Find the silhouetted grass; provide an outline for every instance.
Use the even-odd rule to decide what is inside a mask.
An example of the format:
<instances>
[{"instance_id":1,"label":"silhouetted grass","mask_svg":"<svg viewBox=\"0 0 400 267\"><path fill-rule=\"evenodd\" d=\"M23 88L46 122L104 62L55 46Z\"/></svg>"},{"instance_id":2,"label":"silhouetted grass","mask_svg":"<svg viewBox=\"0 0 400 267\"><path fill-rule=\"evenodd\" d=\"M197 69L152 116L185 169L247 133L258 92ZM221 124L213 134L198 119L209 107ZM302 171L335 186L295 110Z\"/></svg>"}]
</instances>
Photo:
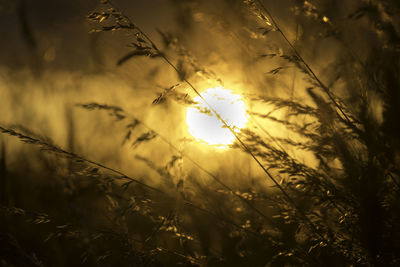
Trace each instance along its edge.
<instances>
[{"instance_id":1,"label":"silhouetted grass","mask_svg":"<svg viewBox=\"0 0 400 267\"><path fill-rule=\"evenodd\" d=\"M398 25L400 6L388 1L363 2L342 21L325 7L331 1L321 1L316 4L306 1L296 1L293 10L298 25L310 28L305 31L309 36L293 40L270 11L269 4L256 0L245 0L234 4L248 24L243 26L254 37L254 42L267 42L268 46L257 46L258 55L252 54L254 47L242 47L251 59L269 62L275 60L279 65L265 70L265 80L257 83L251 73L248 84L257 88L257 93L243 90L243 94L250 105L248 127L236 133L207 102L208 107L237 138L225 153L245 153L263 175L259 180L244 176L241 186L232 186L228 173L214 173L205 163L185 152L186 139L180 139L178 146L166 135L156 130L156 126L136 116L123 107L113 103L76 103L74 107L66 107L69 115L72 109L106 112L114 121L115 127L123 123L125 131L118 137L122 144L135 152L134 157L161 178L159 184L133 167L139 176L129 175L115 167L101 163L75 151L75 117L68 115L68 149L63 149L52 141L21 126L0 126L0 131L6 136L14 137L51 155L53 164L41 169L20 162L21 168L8 169L6 154L7 144L2 142L0 158L1 233L0 264L6 266L44 266L58 264L70 266L289 266L398 266L400 262L400 141L400 78L400 41ZM224 77L205 64L190 51L191 44L182 42L171 33L159 31L162 46L157 45L157 38L149 35L111 1L103 0L96 11L88 15L97 32L123 31L129 35L132 50L115 61L121 69L138 57L146 57L174 70L177 81L163 90L150 105L163 107L172 101L183 107L194 104L191 95L200 95L203 80L212 81L218 86L225 84ZM341 51L324 72L313 66L314 58L306 60L307 49L313 49L308 38L315 42L331 39ZM352 51L361 39L349 44L346 25L354 25L361 20L371 42L368 52ZM289 69L293 71L293 80L298 82L289 95L284 92L266 93L262 90L274 82L290 78ZM147 146L159 141L167 145L172 153L166 163L144 154L148 150L154 155L163 151L157 146ZM234 35L240 46L236 32L220 32L223 39ZM208 10L197 1L192 1L197 11ZM240 164L226 167L239 174ZM184 8L186 4L176 1L176 9ZM187 171L183 166L184 161L194 167ZM283 134L272 134L275 126ZM36 181L36 177L45 177L44 181ZM39 196L30 200L30 193ZM204 182L201 175L211 178ZM214 152L210 150L210 162ZM168 120L167 116L156 119Z\"/></svg>"}]
</instances>

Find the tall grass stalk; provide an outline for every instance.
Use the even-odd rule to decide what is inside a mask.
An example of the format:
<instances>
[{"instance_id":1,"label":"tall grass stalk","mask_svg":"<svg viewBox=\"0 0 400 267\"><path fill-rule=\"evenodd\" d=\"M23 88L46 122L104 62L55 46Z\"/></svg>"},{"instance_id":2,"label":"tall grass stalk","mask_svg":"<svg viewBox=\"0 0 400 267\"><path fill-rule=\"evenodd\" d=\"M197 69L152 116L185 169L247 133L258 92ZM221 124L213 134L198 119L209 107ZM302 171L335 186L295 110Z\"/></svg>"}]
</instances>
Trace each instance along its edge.
<instances>
[{"instance_id":1,"label":"tall grass stalk","mask_svg":"<svg viewBox=\"0 0 400 267\"><path fill-rule=\"evenodd\" d=\"M18 265L18 256L30 266L54 265L61 258L69 266L316 266L400 266L400 260L400 168L400 119L400 75L400 36L396 23L399 19L400 7L387 1L360 2L358 8L339 21L323 5L333 3L323 0L314 5L311 1L296 0L292 10L296 17L296 42L290 41L290 31L271 14L269 6L260 0L208 2L204 1L173 1L177 9L183 7L186 13L196 12L192 19L210 20L223 39L231 38L246 55L246 64L259 65L279 64L259 78L258 73L248 74L248 85L263 94L243 92L251 107L248 126L239 132L234 131L210 103L202 97L199 83L185 67L192 68L201 79L223 84L220 73L215 74L207 64L203 66L191 50L192 46L168 33L157 30L167 50L115 5L114 1L102 0L99 9L106 10L89 14L88 19L96 23L99 32L123 30L130 33L132 50L116 62L120 66L137 57L161 59L180 81L167 88L153 101L154 110L168 107L170 99L181 105L194 105L194 101L178 90L184 88L200 98L208 108L235 137L235 142L225 153L244 153L249 161L249 174L242 172L235 166L219 166L219 173L178 146L146 119L129 111L124 105L81 100L74 106L88 110L106 111L116 122L125 124L122 144L136 152L134 157L139 163L131 169L138 172L131 175L122 167L115 167L79 149L79 111L66 107L67 150L22 126L8 127L0 125L0 131L8 141L10 136L50 153L45 159L38 151L20 159L8 158L13 148L11 144L3 143L0 158L0 237L6 249L0 249L0 265ZM331 38L339 43L333 62L325 67L323 76L314 61L304 59L301 34L297 32L303 25L308 25L307 34L314 38L304 49L315 49L320 38ZM354 53L347 43L345 32L357 22L366 34L353 42L358 46L366 35L372 40L363 54ZM157 138L170 149L171 154L160 155L161 160L146 156L145 145L161 152ZM267 86L284 90L286 77L290 82L285 92L275 98L263 89ZM237 31L227 34L223 27L234 27L224 21L239 17ZM233 7L226 19L211 6ZM231 185L227 180L244 176L239 185ZM253 175L250 170L254 165L261 176ZM249 48L241 43L241 38L248 38ZM118 126L102 130L117 132ZM183 168L183 158L192 164ZM273 134L274 126L284 133ZM276 43L270 32L277 32ZM203 175L211 178L204 184ZM39 212L27 212L35 207Z\"/></svg>"}]
</instances>

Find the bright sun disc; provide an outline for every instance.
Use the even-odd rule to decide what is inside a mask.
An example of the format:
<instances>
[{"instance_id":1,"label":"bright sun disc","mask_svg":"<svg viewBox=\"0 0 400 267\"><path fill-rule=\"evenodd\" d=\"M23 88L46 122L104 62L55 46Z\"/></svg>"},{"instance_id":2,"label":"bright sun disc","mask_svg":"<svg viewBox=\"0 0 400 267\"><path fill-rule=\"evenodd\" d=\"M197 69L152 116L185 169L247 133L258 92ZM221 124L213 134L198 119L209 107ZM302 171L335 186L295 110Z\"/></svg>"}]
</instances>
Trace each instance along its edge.
<instances>
[{"instance_id":1,"label":"bright sun disc","mask_svg":"<svg viewBox=\"0 0 400 267\"><path fill-rule=\"evenodd\" d=\"M235 140L235 137L229 129L223 126L223 124L209 108L207 104L198 96L193 99L197 103L187 109L186 120L190 134L195 138L203 141L218 148L225 148ZM220 87L215 88L210 88L200 93L200 94L205 100L221 117L235 132L239 132L246 125L248 118L246 111L246 106L240 95L234 94L230 90Z\"/></svg>"}]
</instances>

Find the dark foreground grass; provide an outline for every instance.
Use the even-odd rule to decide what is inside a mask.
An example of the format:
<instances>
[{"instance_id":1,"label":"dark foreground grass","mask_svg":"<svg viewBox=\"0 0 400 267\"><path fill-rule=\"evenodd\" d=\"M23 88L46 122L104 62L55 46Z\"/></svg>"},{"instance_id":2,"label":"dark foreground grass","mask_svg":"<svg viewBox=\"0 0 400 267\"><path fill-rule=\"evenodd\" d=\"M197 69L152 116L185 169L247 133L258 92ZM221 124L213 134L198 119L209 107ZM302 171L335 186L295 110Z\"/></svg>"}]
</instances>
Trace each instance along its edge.
<instances>
[{"instance_id":1,"label":"dark foreground grass","mask_svg":"<svg viewBox=\"0 0 400 267\"><path fill-rule=\"evenodd\" d=\"M92 112L104 112L126 127L120 139L136 148L142 144L161 140L174 152L167 163L157 162L138 153L136 157L159 175L161 182L155 184L147 177L136 177L72 151L55 145L52 141L22 127L0 126L5 141L12 137L41 149L31 155L41 162L41 168L34 168L30 158L21 161L18 167L9 168L6 156L7 142L2 142L0 165L1 184L0 263L4 266L178 266L400 266L400 174L399 170L400 132L400 74L400 38L398 32L399 6L389 1L361 2L357 8L348 13L345 22L349 24L362 20L372 41L365 53L361 55L351 49L346 36L347 30L334 14L328 14L307 1L297 1L294 10L300 26L313 25L314 38L291 41L263 1L246 1L237 4L251 22L263 25L251 30L263 37L277 32L272 40L281 50L269 47L261 56L262 60L276 59L281 65L267 72L268 79L285 79L284 72L293 69L301 81L297 87L298 94L270 96L265 94L248 94L248 101L263 108L249 113L251 121L259 122L256 127L249 127L235 134L237 140L229 149L248 154L261 170L268 186L251 183L239 188L230 187L227 177L215 174L148 124L113 103L77 103L75 107ZM116 62L121 67L138 57L146 57L172 68L180 82L166 89L154 100L153 105L161 105L173 100L183 106L192 104L193 100L181 88L187 89L198 95L200 91L192 81L198 76L223 84L223 79L201 64L172 34L160 33L163 44L162 48L110 1L102 1L98 10L87 17L100 25L99 31L124 31L131 35L131 51ZM298 47L329 37L343 50L328 68L327 83L323 82L309 62L304 59ZM265 122L272 122L290 133L287 137L270 135ZM182 160L190 161L195 171L184 172ZM210 177L208 185L199 181L200 174ZM301 155L310 155L312 163L304 161ZM215 113L229 127L210 105L208 112ZM329 1L321 1L320 6L329 5Z\"/></svg>"}]
</instances>

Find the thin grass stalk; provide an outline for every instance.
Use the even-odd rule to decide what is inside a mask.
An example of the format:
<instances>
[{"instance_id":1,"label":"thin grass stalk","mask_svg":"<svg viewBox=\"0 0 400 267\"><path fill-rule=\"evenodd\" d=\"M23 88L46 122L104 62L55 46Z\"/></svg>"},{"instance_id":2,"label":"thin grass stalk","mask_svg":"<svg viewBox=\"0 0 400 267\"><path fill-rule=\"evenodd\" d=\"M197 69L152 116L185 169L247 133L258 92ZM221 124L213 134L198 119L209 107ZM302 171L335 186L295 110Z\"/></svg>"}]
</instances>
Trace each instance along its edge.
<instances>
[{"instance_id":1,"label":"thin grass stalk","mask_svg":"<svg viewBox=\"0 0 400 267\"><path fill-rule=\"evenodd\" d=\"M156 188L146 184L134 178L132 178L117 170L112 168L85 158L81 156L71 152L62 149L56 146L43 141L23 134L15 131L11 129L3 128L5 127L0 126L0 131L6 134L17 137L19 139L23 142L36 145L41 147L45 150L66 156L68 158L76 160L76 161L85 162L98 167L108 170L121 176L121 178L134 182L142 186L157 192L163 193L162 191Z\"/></svg>"},{"instance_id":2,"label":"thin grass stalk","mask_svg":"<svg viewBox=\"0 0 400 267\"><path fill-rule=\"evenodd\" d=\"M126 20L140 32L152 46L155 51L168 63L189 87L197 94L224 125L224 127L228 128L238 141L239 143L245 150L256 162L267 176L275 185L282 193L285 197L292 205L295 209L304 219L314 232L327 244L328 243L324 236L319 232L317 228L299 207L297 206L295 202L277 181L263 165L249 148L225 121L207 101L203 98L199 92L194 86L188 79L184 78L179 70L169 59L165 54L160 51L153 41L149 38L145 32L144 32L125 15L123 15ZM115 8L119 10L110 0L106 0L105 2L108 3Z\"/></svg>"},{"instance_id":3,"label":"thin grass stalk","mask_svg":"<svg viewBox=\"0 0 400 267\"><path fill-rule=\"evenodd\" d=\"M336 107L338 109L345 119L347 123L354 127L354 126L350 119L343 110L343 109L335 99L332 94L330 89L322 82L311 68L310 66L304 59L292 43L287 37L286 35L279 26L276 21L272 15L262 2L259 0L255 0L268 16L270 19L276 31L278 31L281 35L285 41L290 47L295 54L296 56L303 64L320 86L326 94L331 101Z\"/></svg>"},{"instance_id":4,"label":"thin grass stalk","mask_svg":"<svg viewBox=\"0 0 400 267\"><path fill-rule=\"evenodd\" d=\"M226 184L223 182L215 175L206 169L189 156L185 154L169 141L167 138L160 134L151 127L146 124L141 120L136 117L133 116L124 112L124 115L128 116L132 119L143 125L144 127L153 132L157 134L158 137L167 144L174 150L181 154L183 158L183 156L198 168L209 176L222 186L227 190L237 197L250 207L253 210L263 218L269 222L271 224L276 226L275 222L274 222L269 218L266 216L249 201L236 192ZM89 105L91 104L79 104L76 106L82 106Z\"/></svg>"},{"instance_id":5,"label":"thin grass stalk","mask_svg":"<svg viewBox=\"0 0 400 267\"><path fill-rule=\"evenodd\" d=\"M134 182L144 187L160 194L168 196L166 192L142 182L138 180L127 175L120 171L97 162L90 160L71 152L62 149L54 145L50 144L38 139L34 138L4 127L0 126L0 132L16 137L23 142L28 144L32 144L40 147L44 150L65 156L67 158L73 159L79 162L85 162L103 169L107 170L120 175L120 178L127 180L130 182ZM259 234L245 228L212 212L184 199L184 204L195 208L206 213L211 215L217 219L233 226L248 233L252 233L256 237L260 238Z\"/></svg>"}]
</instances>

